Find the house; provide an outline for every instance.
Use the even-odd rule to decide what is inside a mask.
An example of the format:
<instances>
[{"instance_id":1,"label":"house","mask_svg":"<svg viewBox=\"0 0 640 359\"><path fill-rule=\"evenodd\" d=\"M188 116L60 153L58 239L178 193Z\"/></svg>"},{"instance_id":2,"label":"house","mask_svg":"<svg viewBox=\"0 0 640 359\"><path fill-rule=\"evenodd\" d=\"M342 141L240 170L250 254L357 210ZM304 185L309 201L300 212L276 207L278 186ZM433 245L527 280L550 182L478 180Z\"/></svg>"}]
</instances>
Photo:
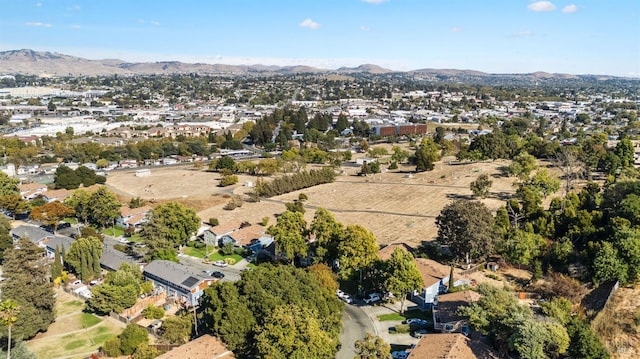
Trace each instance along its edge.
<instances>
[{"instance_id":1,"label":"house","mask_svg":"<svg viewBox=\"0 0 640 359\"><path fill-rule=\"evenodd\" d=\"M462 306L467 306L479 300L481 296L478 292L468 290L457 292L438 295L432 306L432 311L434 326L434 330L449 333L462 331L463 327L467 326L467 322L465 318L457 314L458 308Z\"/></svg>"},{"instance_id":2,"label":"house","mask_svg":"<svg viewBox=\"0 0 640 359\"><path fill-rule=\"evenodd\" d=\"M120 210L121 217L116 220L116 224L123 227L134 226L132 227L137 227L147 221L147 213L153 208L150 206L144 206L136 208L130 208L126 206L122 206Z\"/></svg>"},{"instance_id":3,"label":"house","mask_svg":"<svg viewBox=\"0 0 640 359\"><path fill-rule=\"evenodd\" d=\"M227 243L233 243L235 247L246 247L256 241L265 234L265 228L261 226L255 225L250 225L241 228L237 230L223 236L219 241L219 245L220 247Z\"/></svg>"},{"instance_id":4,"label":"house","mask_svg":"<svg viewBox=\"0 0 640 359\"><path fill-rule=\"evenodd\" d=\"M71 196L72 192L66 189L57 189L55 190L50 190L46 191L43 195L49 203L50 202L58 201L63 203L65 199Z\"/></svg>"},{"instance_id":5,"label":"house","mask_svg":"<svg viewBox=\"0 0 640 359\"><path fill-rule=\"evenodd\" d=\"M17 187L22 197L27 200L31 200L43 194L48 190L48 186L46 184L34 183L27 184L22 184Z\"/></svg>"},{"instance_id":6,"label":"house","mask_svg":"<svg viewBox=\"0 0 640 359\"><path fill-rule=\"evenodd\" d=\"M384 247L378 251L378 256L380 259L385 261L390 259L391 258L391 254L395 251L396 247L408 253L412 253L414 250L412 247L404 243L393 243Z\"/></svg>"},{"instance_id":7,"label":"house","mask_svg":"<svg viewBox=\"0 0 640 359\"><path fill-rule=\"evenodd\" d=\"M449 333L447 334L431 334L423 336L413 349L409 353L407 359L440 358L443 359L498 359L501 357L486 344L477 340L473 340L462 334L456 333Z\"/></svg>"},{"instance_id":8,"label":"house","mask_svg":"<svg viewBox=\"0 0 640 359\"><path fill-rule=\"evenodd\" d=\"M191 268L178 263L166 260L154 260L145 267L143 271L144 277L153 282L155 288L163 290L167 292L167 298L172 297L186 306L198 305L198 300L203 294L204 290L216 280L204 274L193 272Z\"/></svg>"},{"instance_id":9,"label":"house","mask_svg":"<svg viewBox=\"0 0 640 359\"><path fill-rule=\"evenodd\" d=\"M212 227L204 231L203 234L204 242L209 245L221 246L220 241L222 237L240 229L242 223L239 221L235 221L233 222L229 222Z\"/></svg>"},{"instance_id":10,"label":"house","mask_svg":"<svg viewBox=\"0 0 640 359\"><path fill-rule=\"evenodd\" d=\"M421 274L423 281L423 287L420 291L416 291L412 294L411 299L414 302L424 308L430 308L438 294L444 291L449 279L450 267L439 263L433 260L422 258L417 258L413 260Z\"/></svg>"},{"instance_id":11,"label":"house","mask_svg":"<svg viewBox=\"0 0 640 359\"><path fill-rule=\"evenodd\" d=\"M155 358L158 359L234 359L235 355L230 351L229 351L224 343L217 338L207 334L206 334L185 344L175 348Z\"/></svg>"},{"instance_id":12,"label":"house","mask_svg":"<svg viewBox=\"0 0 640 359\"><path fill-rule=\"evenodd\" d=\"M42 241L45 247L46 255L49 258L53 259L55 256L56 247L63 253L68 253L72 243L75 241L73 238L65 236L55 236L55 237Z\"/></svg>"},{"instance_id":13,"label":"house","mask_svg":"<svg viewBox=\"0 0 640 359\"><path fill-rule=\"evenodd\" d=\"M114 272L118 270L120 266L124 263L133 264L137 264L134 258L131 257L124 253L114 249L104 244L102 255L100 258L100 266L105 270Z\"/></svg>"},{"instance_id":14,"label":"house","mask_svg":"<svg viewBox=\"0 0 640 359\"><path fill-rule=\"evenodd\" d=\"M10 230L14 242L19 240L21 238L28 238L33 243L40 247L44 247L43 241L54 238L55 235L38 227L25 225L21 225L17 227Z\"/></svg>"}]
</instances>

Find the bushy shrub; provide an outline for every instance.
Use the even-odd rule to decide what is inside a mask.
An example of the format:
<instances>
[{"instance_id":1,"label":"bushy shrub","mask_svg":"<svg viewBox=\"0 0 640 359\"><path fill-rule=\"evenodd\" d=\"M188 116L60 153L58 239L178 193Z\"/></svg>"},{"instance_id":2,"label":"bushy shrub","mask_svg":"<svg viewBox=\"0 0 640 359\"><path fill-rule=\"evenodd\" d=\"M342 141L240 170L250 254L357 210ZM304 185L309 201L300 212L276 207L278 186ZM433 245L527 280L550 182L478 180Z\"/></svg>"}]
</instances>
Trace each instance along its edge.
<instances>
[{"instance_id":1,"label":"bushy shrub","mask_svg":"<svg viewBox=\"0 0 640 359\"><path fill-rule=\"evenodd\" d=\"M226 243L221 247L220 252L224 255L229 255L233 254L234 250L234 246L233 243L229 242L227 243Z\"/></svg>"},{"instance_id":2,"label":"bushy shrub","mask_svg":"<svg viewBox=\"0 0 640 359\"><path fill-rule=\"evenodd\" d=\"M144 309L143 314L146 319L159 319L163 318L165 314L165 310L159 307L157 307L153 305L150 305Z\"/></svg>"},{"instance_id":3,"label":"bushy shrub","mask_svg":"<svg viewBox=\"0 0 640 359\"><path fill-rule=\"evenodd\" d=\"M231 175L225 175L220 179L219 186L222 187L230 186L235 184L238 183L239 179L237 175L229 174Z\"/></svg>"},{"instance_id":4,"label":"bushy shrub","mask_svg":"<svg viewBox=\"0 0 640 359\"><path fill-rule=\"evenodd\" d=\"M219 220L216 218L213 217L209 218L209 225L214 226L218 226L219 224Z\"/></svg>"}]
</instances>

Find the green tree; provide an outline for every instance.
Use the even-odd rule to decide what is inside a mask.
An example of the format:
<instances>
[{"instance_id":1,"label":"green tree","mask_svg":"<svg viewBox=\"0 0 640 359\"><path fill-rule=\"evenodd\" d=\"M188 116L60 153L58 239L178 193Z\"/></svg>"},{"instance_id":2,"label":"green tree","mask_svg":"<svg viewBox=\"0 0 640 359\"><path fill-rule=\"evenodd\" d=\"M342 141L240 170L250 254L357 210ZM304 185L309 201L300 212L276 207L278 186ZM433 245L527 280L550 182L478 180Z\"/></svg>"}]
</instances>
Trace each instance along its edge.
<instances>
[{"instance_id":1,"label":"green tree","mask_svg":"<svg viewBox=\"0 0 640 359\"><path fill-rule=\"evenodd\" d=\"M310 225L310 232L314 235L316 240L313 244L316 256L318 257L326 263L332 264L338 257L337 248L340 238L344 233L345 228L342 223L337 221L331 212L323 208L317 208L313 220Z\"/></svg>"},{"instance_id":2,"label":"green tree","mask_svg":"<svg viewBox=\"0 0 640 359\"><path fill-rule=\"evenodd\" d=\"M15 337L27 339L32 337L40 331L45 331L54 319L54 311L55 299L52 284L49 279L49 268L44 261L41 249L28 239L21 237L16 246L5 250L3 266L3 275L5 279L0 285L3 298L10 298L16 301L20 309L12 333Z\"/></svg>"},{"instance_id":3,"label":"green tree","mask_svg":"<svg viewBox=\"0 0 640 359\"><path fill-rule=\"evenodd\" d=\"M124 330L118 337L120 341L122 354L127 355L133 354L137 347L141 345L148 344L149 340L148 333L146 329L134 323L131 323L126 326Z\"/></svg>"},{"instance_id":4,"label":"green tree","mask_svg":"<svg viewBox=\"0 0 640 359\"><path fill-rule=\"evenodd\" d=\"M476 201L457 200L444 207L436 219L436 224L438 227L438 240L443 244L448 245L452 253L457 260L464 260L468 267L473 259L484 258L494 253L494 246L498 235L494 223L494 219L490 211L483 203Z\"/></svg>"},{"instance_id":5,"label":"green tree","mask_svg":"<svg viewBox=\"0 0 640 359\"><path fill-rule=\"evenodd\" d=\"M311 309L304 309L294 305L288 306L278 306L265 318L263 323L258 330L255 338L258 357L273 358L334 358L337 341L322 329L318 319L311 313Z\"/></svg>"},{"instance_id":6,"label":"green tree","mask_svg":"<svg viewBox=\"0 0 640 359\"><path fill-rule=\"evenodd\" d=\"M31 352L23 340L19 340L13 347L10 352L5 353L4 351L0 350L0 359L39 359L33 352Z\"/></svg>"},{"instance_id":7,"label":"green tree","mask_svg":"<svg viewBox=\"0 0 640 359\"><path fill-rule=\"evenodd\" d=\"M370 333L366 333L365 338L356 341L354 344L357 354L354 359L391 359L391 346L387 343L381 338Z\"/></svg>"},{"instance_id":8,"label":"green tree","mask_svg":"<svg viewBox=\"0 0 640 359\"><path fill-rule=\"evenodd\" d=\"M294 212L287 210L278 217L276 224L269 227L267 232L273 236L276 246L276 255L292 264L296 256L306 256L308 249L305 237L306 227L306 223L302 213L298 212Z\"/></svg>"},{"instance_id":9,"label":"green tree","mask_svg":"<svg viewBox=\"0 0 640 359\"><path fill-rule=\"evenodd\" d=\"M67 205L57 201L52 201L54 202L49 202L41 206L36 206L31 209L30 218L34 220L39 221L43 224L53 226L54 234L57 230L59 223L65 218L72 216L75 212L73 208Z\"/></svg>"},{"instance_id":10,"label":"green tree","mask_svg":"<svg viewBox=\"0 0 640 359\"><path fill-rule=\"evenodd\" d=\"M131 358L134 359L153 359L161 355L160 351L154 347L149 345L150 344L139 344L135 350Z\"/></svg>"},{"instance_id":11,"label":"green tree","mask_svg":"<svg viewBox=\"0 0 640 359\"><path fill-rule=\"evenodd\" d=\"M121 313L124 309L129 308L134 305L139 295L138 291L134 285L128 285L123 287L107 284L101 284L92 288L92 297L87 300L86 304L89 311L97 313L101 315L106 315L112 312Z\"/></svg>"},{"instance_id":12,"label":"green tree","mask_svg":"<svg viewBox=\"0 0 640 359\"><path fill-rule=\"evenodd\" d=\"M508 168L509 174L513 175L524 181L528 178L531 172L537 168L536 158L526 152L522 152L513 159L512 164Z\"/></svg>"},{"instance_id":13,"label":"green tree","mask_svg":"<svg viewBox=\"0 0 640 359\"><path fill-rule=\"evenodd\" d=\"M75 171L66 166L62 165L57 168L54 177L54 183L56 188L73 189L77 189L82 182L82 180Z\"/></svg>"},{"instance_id":14,"label":"green tree","mask_svg":"<svg viewBox=\"0 0 640 359\"><path fill-rule=\"evenodd\" d=\"M407 294L412 292L421 288L423 281L421 274L417 267L412 254L403 250L396 248L389 259L386 263L386 269L387 277L384 283L385 288L390 292L401 299L401 306L400 313L404 313L405 302Z\"/></svg>"},{"instance_id":15,"label":"green tree","mask_svg":"<svg viewBox=\"0 0 640 359\"><path fill-rule=\"evenodd\" d=\"M12 329L18 319L17 315L20 311L19 305L15 300L9 299L4 299L0 304L0 325L1 325L7 328L7 358L11 358L11 349Z\"/></svg>"},{"instance_id":16,"label":"green tree","mask_svg":"<svg viewBox=\"0 0 640 359\"><path fill-rule=\"evenodd\" d=\"M175 249L182 245L186 245L187 242L195 233L200 226L201 221L194 210L176 202L169 202L158 206L151 211L148 222L143 225L143 235L148 244L153 244L153 242L168 243L168 248Z\"/></svg>"},{"instance_id":17,"label":"green tree","mask_svg":"<svg viewBox=\"0 0 640 359\"><path fill-rule=\"evenodd\" d=\"M2 263L4 257L4 253L6 249L13 247L13 238L11 234L10 235L11 226L9 222L6 218L0 218L0 263Z\"/></svg>"},{"instance_id":18,"label":"green tree","mask_svg":"<svg viewBox=\"0 0 640 359\"><path fill-rule=\"evenodd\" d=\"M431 171L434 167L434 163L440 159L440 154L441 150L437 144L429 137L425 137L417 148L415 153L416 169L417 172Z\"/></svg>"},{"instance_id":19,"label":"green tree","mask_svg":"<svg viewBox=\"0 0 640 359\"><path fill-rule=\"evenodd\" d=\"M339 267L338 274L343 279L353 278L358 271L365 268L377 259L377 253L379 249L376 238L370 231L363 227L358 225L351 225L346 228L345 233L338 245L338 255Z\"/></svg>"},{"instance_id":20,"label":"green tree","mask_svg":"<svg viewBox=\"0 0 640 359\"><path fill-rule=\"evenodd\" d=\"M219 186L221 187L225 187L233 185L238 183L239 180L237 175L230 174L226 174L221 177L219 182Z\"/></svg>"},{"instance_id":21,"label":"green tree","mask_svg":"<svg viewBox=\"0 0 640 359\"><path fill-rule=\"evenodd\" d=\"M547 197L549 195L558 191L560 187L560 180L556 176L552 175L545 169L540 169L535 175L525 182L525 185L529 186L534 189L538 191L543 197Z\"/></svg>"},{"instance_id":22,"label":"green tree","mask_svg":"<svg viewBox=\"0 0 640 359\"><path fill-rule=\"evenodd\" d=\"M17 179L9 177L6 173L0 171L0 198L7 195L14 194L19 195L18 185L21 182Z\"/></svg>"},{"instance_id":23,"label":"green tree","mask_svg":"<svg viewBox=\"0 0 640 359\"><path fill-rule=\"evenodd\" d=\"M91 193L83 189L73 191L73 194L65 200L65 204L69 205L74 209L76 217L80 220L85 224L87 224L90 218L93 211L91 199Z\"/></svg>"},{"instance_id":24,"label":"green tree","mask_svg":"<svg viewBox=\"0 0 640 359\"><path fill-rule=\"evenodd\" d=\"M594 359L606 359L610 358L610 355L605 347L587 322L577 317L573 317L568 323L567 328L571 342L567 354L573 358Z\"/></svg>"},{"instance_id":25,"label":"green tree","mask_svg":"<svg viewBox=\"0 0 640 359\"><path fill-rule=\"evenodd\" d=\"M165 319L162 325L160 336L163 343L170 344L176 344L181 345L187 343L189 340L191 333L192 324L191 317L179 316L172 316Z\"/></svg>"},{"instance_id":26,"label":"green tree","mask_svg":"<svg viewBox=\"0 0 640 359\"><path fill-rule=\"evenodd\" d=\"M60 251L60 249L57 245L56 247L54 256L54 260L51 264L51 276L52 280L54 280L62 276L63 269L62 257Z\"/></svg>"},{"instance_id":27,"label":"green tree","mask_svg":"<svg viewBox=\"0 0 640 359\"><path fill-rule=\"evenodd\" d=\"M634 163L634 150L633 145L628 138L624 138L619 141L613 151L614 154L620 159L620 163L622 167L633 167Z\"/></svg>"},{"instance_id":28,"label":"green tree","mask_svg":"<svg viewBox=\"0 0 640 359\"><path fill-rule=\"evenodd\" d=\"M486 174L481 174L475 181L471 182L470 187L471 191L476 197L485 198L489 192L489 190L494 182L488 178L490 177Z\"/></svg>"},{"instance_id":29,"label":"green tree","mask_svg":"<svg viewBox=\"0 0 640 359\"><path fill-rule=\"evenodd\" d=\"M596 254L593 263L593 271L594 275L593 280L596 285L601 284L609 280L618 280L623 283L625 283L627 279L627 271L628 273L627 265L622 261L616 248L609 242L602 242L602 245L600 249Z\"/></svg>"},{"instance_id":30,"label":"green tree","mask_svg":"<svg viewBox=\"0 0 640 359\"><path fill-rule=\"evenodd\" d=\"M25 200L24 200L20 194L8 194L0 197L0 207L8 211L12 214L13 218L15 219L17 214L27 213L29 209L29 203Z\"/></svg>"},{"instance_id":31,"label":"green tree","mask_svg":"<svg viewBox=\"0 0 640 359\"><path fill-rule=\"evenodd\" d=\"M102 228L106 228L114 223L115 219L120 218L120 209L121 205L114 194L106 189L105 187L101 187L89 196L90 212L89 218L90 222L98 225Z\"/></svg>"},{"instance_id":32,"label":"green tree","mask_svg":"<svg viewBox=\"0 0 640 359\"><path fill-rule=\"evenodd\" d=\"M65 256L65 261L79 276L81 280L86 281L99 276L101 272L99 261L103 250L103 244L102 240L96 237L81 237L74 241L71 245L68 252Z\"/></svg>"},{"instance_id":33,"label":"green tree","mask_svg":"<svg viewBox=\"0 0 640 359\"><path fill-rule=\"evenodd\" d=\"M539 256L546 242L541 235L528 231L518 229L514 229L508 233L504 242L502 251L506 259L511 263L526 265L530 265L533 259Z\"/></svg>"},{"instance_id":34,"label":"green tree","mask_svg":"<svg viewBox=\"0 0 640 359\"><path fill-rule=\"evenodd\" d=\"M341 113L340 113L336 122L336 124L334 128L339 132L341 132L348 128L350 124L345 114Z\"/></svg>"}]
</instances>

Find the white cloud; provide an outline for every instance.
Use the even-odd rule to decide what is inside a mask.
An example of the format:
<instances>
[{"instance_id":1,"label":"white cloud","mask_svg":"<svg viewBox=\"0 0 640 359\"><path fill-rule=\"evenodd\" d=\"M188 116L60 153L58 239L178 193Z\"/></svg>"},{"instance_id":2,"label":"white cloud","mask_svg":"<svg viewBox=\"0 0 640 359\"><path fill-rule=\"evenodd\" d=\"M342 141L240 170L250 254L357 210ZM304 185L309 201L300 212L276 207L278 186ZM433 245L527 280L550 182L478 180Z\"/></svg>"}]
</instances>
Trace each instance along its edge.
<instances>
[{"instance_id":1,"label":"white cloud","mask_svg":"<svg viewBox=\"0 0 640 359\"><path fill-rule=\"evenodd\" d=\"M309 18L307 18L300 23L299 26L309 28L314 30L320 28L321 25L318 23Z\"/></svg>"},{"instance_id":2,"label":"white cloud","mask_svg":"<svg viewBox=\"0 0 640 359\"><path fill-rule=\"evenodd\" d=\"M72 11L80 11L80 7L79 5L75 5L73 6L68 8L67 10Z\"/></svg>"},{"instance_id":3,"label":"white cloud","mask_svg":"<svg viewBox=\"0 0 640 359\"><path fill-rule=\"evenodd\" d=\"M578 11L578 7L574 4L569 5L565 6L562 10L563 13L574 13Z\"/></svg>"},{"instance_id":4,"label":"white cloud","mask_svg":"<svg viewBox=\"0 0 640 359\"><path fill-rule=\"evenodd\" d=\"M527 37L534 36L534 33L531 31L523 31L519 32L516 32L512 33L511 37Z\"/></svg>"},{"instance_id":5,"label":"white cloud","mask_svg":"<svg viewBox=\"0 0 640 359\"><path fill-rule=\"evenodd\" d=\"M451 32L458 33L462 32L464 30L460 27L452 27L451 30Z\"/></svg>"},{"instance_id":6,"label":"white cloud","mask_svg":"<svg viewBox=\"0 0 640 359\"><path fill-rule=\"evenodd\" d=\"M556 7L552 2L548 1L540 1L532 3L531 4L527 6L529 10L537 12L546 12L553 11L557 8Z\"/></svg>"},{"instance_id":7,"label":"white cloud","mask_svg":"<svg viewBox=\"0 0 640 359\"><path fill-rule=\"evenodd\" d=\"M155 26L160 26L160 22L158 21L150 21L150 25L151 24Z\"/></svg>"},{"instance_id":8,"label":"white cloud","mask_svg":"<svg viewBox=\"0 0 640 359\"><path fill-rule=\"evenodd\" d=\"M43 3L39 2L35 4L36 7L40 7L43 5L41 4Z\"/></svg>"},{"instance_id":9,"label":"white cloud","mask_svg":"<svg viewBox=\"0 0 640 359\"><path fill-rule=\"evenodd\" d=\"M380 4L388 1L390 0L361 0L362 2L370 4Z\"/></svg>"},{"instance_id":10,"label":"white cloud","mask_svg":"<svg viewBox=\"0 0 640 359\"><path fill-rule=\"evenodd\" d=\"M369 27L365 26L360 26L359 30L360 29L363 32L368 32L372 30Z\"/></svg>"},{"instance_id":11,"label":"white cloud","mask_svg":"<svg viewBox=\"0 0 640 359\"><path fill-rule=\"evenodd\" d=\"M49 23L35 22L27 22L23 25L34 27L44 27L51 28L53 25Z\"/></svg>"}]
</instances>

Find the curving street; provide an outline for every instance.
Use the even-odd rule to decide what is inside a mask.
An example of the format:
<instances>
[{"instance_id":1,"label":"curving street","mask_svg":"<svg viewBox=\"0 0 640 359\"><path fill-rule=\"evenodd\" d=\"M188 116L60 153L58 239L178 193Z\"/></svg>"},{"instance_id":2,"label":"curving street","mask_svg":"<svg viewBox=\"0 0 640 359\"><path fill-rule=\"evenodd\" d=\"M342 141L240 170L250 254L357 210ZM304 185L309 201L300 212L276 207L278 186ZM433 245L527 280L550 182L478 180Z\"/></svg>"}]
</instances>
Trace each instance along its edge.
<instances>
[{"instance_id":1,"label":"curving street","mask_svg":"<svg viewBox=\"0 0 640 359\"><path fill-rule=\"evenodd\" d=\"M357 305L346 304L345 307L342 318L343 326L339 339L342 347L336 355L336 359L353 359L356 355L354 344L357 340L364 338L367 332L374 334L377 334L372 321L365 311Z\"/></svg>"}]
</instances>

